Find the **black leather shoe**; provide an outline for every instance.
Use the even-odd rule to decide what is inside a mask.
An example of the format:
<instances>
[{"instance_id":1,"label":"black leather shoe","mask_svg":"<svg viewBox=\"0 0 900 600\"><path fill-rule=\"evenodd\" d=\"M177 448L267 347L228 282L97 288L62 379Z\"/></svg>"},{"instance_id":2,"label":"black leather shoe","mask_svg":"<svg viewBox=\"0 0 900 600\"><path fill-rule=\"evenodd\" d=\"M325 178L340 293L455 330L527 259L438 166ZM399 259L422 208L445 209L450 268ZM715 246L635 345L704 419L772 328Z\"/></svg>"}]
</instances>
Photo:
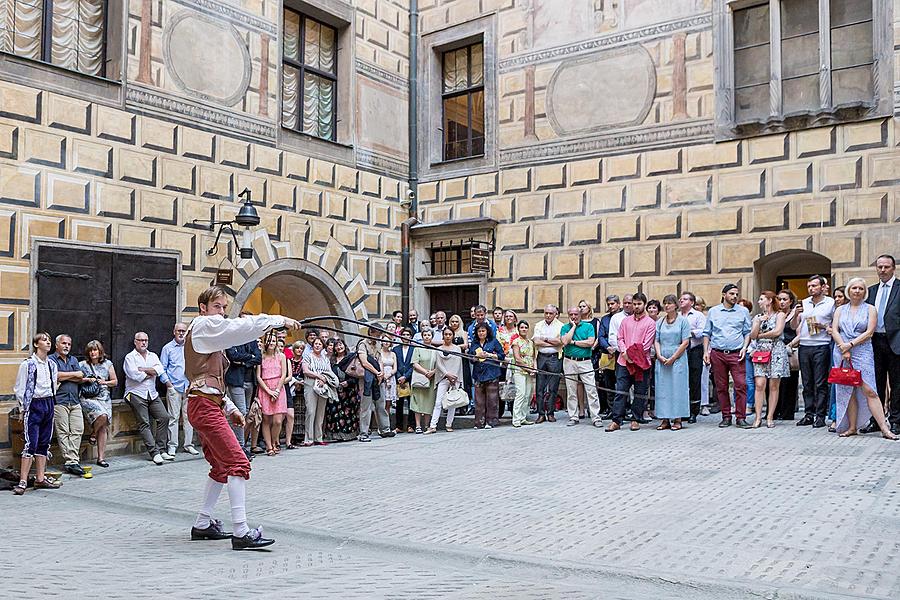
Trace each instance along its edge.
<instances>
[{"instance_id":1,"label":"black leather shoe","mask_svg":"<svg viewBox=\"0 0 900 600\"><path fill-rule=\"evenodd\" d=\"M878 424L871 420L868 424L863 427L859 429L859 433L866 434L880 432L880 427L879 429Z\"/></svg>"},{"instance_id":2,"label":"black leather shoe","mask_svg":"<svg viewBox=\"0 0 900 600\"><path fill-rule=\"evenodd\" d=\"M696 424L697 422L697 416L693 415L688 418L688 423L692 424Z\"/></svg>"},{"instance_id":3,"label":"black leather shoe","mask_svg":"<svg viewBox=\"0 0 900 600\"><path fill-rule=\"evenodd\" d=\"M815 428L821 428L826 426L826 422L824 418L816 418L814 423L813 426Z\"/></svg>"},{"instance_id":4,"label":"black leather shoe","mask_svg":"<svg viewBox=\"0 0 900 600\"><path fill-rule=\"evenodd\" d=\"M750 428L750 426L748 422L744 419L738 419L735 423L736 428L746 429Z\"/></svg>"},{"instance_id":5,"label":"black leather shoe","mask_svg":"<svg viewBox=\"0 0 900 600\"><path fill-rule=\"evenodd\" d=\"M232 550L257 550L274 544L275 540L263 537L262 527L252 529L243 537L231 536Z\"/></svg>"},{"instance_id":6,"label":"black leather shoe","mask_svg":"<svg viewBox=\"0 0 900 600\"><path fill-rule=\"evenodd\" d=\"M798 426L808 426L813 425L814 421L814 417L811 415L806 415L795 424Z\"/></svg>"},{"instance_id":7,"label":"black leather shoe","mask_svg":"<svg viewBox=\"0 0 900 600\"><path fill-rule=\"evenodd\" d=\"M395 437L396 434L392 431L388 430L383 432L379 432L379 436L383 438L390 438Z\"/></svg>"},{"instance_id":8,"label":"black leather shoe","mask_svg":"<svg viewBox=\"0 0 900 600\"><path fill-rule=\"evenodd\" d=\"M196 527L192 527L191 532L191 541L204 540L223 540L232 537L232 533L224 531L223 525L221 521L216 519L211 519L209 524L206 528L200 529Z\"/></svg>"},{"instance_id":9,"label":"black leather shoe","mask_svg":"<svg viewBox=\"0 0 900 600\"><path fill-rule=\"evenodd\" d=\"M718 427L721 428L729 427L732 425L732 421L730 417L725 417L724 419L723 417Z\"/></svg>"}]
</instances>

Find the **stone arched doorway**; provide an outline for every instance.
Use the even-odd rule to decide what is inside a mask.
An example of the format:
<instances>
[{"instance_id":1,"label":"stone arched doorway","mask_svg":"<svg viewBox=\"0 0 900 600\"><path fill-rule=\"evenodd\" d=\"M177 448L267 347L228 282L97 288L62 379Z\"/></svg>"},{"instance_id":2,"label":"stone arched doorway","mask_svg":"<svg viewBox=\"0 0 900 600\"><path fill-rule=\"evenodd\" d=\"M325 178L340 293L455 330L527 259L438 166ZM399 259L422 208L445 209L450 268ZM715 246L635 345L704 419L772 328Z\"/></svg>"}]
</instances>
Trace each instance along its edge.
<instances>
[{"instance_id":1,"label":"stone arched doorway","mask_svg":"<svg viewBox=\"0 0 900 600\"><path fill-rule=\"evenodd\" d=\"M314 316L330 315L353 319L357 318L346 294L337 281L320 266L303 259L285 258L274 260L262 266L251 274L237 292L230 311L230 317L236 317L241 310L279 314L298 319ZM352 324L338 321L322 321L310 326L325 325L340 329L347 333L355 333L359 329Z\"/></svg>"},{"instance_id":2,"label":"stone arched doorway","mask_svg":"<svg viewBox=\"0 0 900 600\"><path fill-rule=\"evenodd\" d=\"M767 255L755 261L754 266L756 293L766 290L772 290L776 292L782 289L789 288L800 298L807 297L806 282L809 277L816 274L826 277L831 284L832 278L832 271L831 260L825 256L808 250L790 249Z\"/></svg>"}]
</instances>

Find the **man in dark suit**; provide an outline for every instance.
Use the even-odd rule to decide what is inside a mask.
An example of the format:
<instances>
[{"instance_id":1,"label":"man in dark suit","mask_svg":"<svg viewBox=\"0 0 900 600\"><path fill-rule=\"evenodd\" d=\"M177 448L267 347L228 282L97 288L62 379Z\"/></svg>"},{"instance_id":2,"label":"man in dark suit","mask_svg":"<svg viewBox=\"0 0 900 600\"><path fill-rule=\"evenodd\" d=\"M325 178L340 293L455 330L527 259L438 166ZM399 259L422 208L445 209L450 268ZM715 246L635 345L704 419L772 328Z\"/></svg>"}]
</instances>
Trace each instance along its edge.
<instances>
[{"instance_id":1,"label":"man in dark suit","mask_svg":"<svg viewBox=\"0 0 900 600\"><path fill-rule=\"evenodd\" d=\"M875 332L872 340L874 353L876 382L878 394L883 403L886 398L888 382L890 386L890 402L888 414L891 429L893 433L900 434L900 282L895 275L896 260L893 256L885 254L877 258L875 264L879 283L868 288L867 302L875 307L878 312ZM860 430L861 434L880 431L873 418L868 425Z\"/></svg>"}]
</instances>

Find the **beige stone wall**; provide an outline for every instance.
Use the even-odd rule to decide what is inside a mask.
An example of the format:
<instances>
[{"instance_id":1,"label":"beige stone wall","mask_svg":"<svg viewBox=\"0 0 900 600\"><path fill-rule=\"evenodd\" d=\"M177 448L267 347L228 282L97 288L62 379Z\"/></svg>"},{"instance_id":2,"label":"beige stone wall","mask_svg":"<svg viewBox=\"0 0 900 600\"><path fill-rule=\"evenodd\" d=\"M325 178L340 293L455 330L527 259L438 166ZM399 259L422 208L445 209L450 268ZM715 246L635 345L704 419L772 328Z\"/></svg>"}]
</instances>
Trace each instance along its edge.
<instances>
[{"instance_id":1,"label":"beige stone wall","mask_svg":"<svg viewBox=\"0 0 900 600\"><path fill-rule=\"evenodd\" d=\"M419 189L425 222L486 216L499 220L491 303L536 314L546 303L569 304L584 298L598 306L606 294L640 290L657 299L667 293L690 290L714 301L723 282L736 281L751 294L755 288L754 262L776 252L793 249L816 252L830 258L838 286L851 275L874 277L870 266L878 253L900 251L897 222L900 218L900 126L895 118L712 145L707 144L510 169L421 185Z\"/></svg>"},{"instance_id":2,"label":"beige stone wall","mask_svg":"<svg viewBox=\"0 0 900 600\"><path fill-rule=\"evenodd\" d=\"M891 117L713 144L714 86L712 1L661 2L656 0L422 0L423 34L450 29L476 18L492 17L497 29L498 145L495 169L474 168L467 172L464 160L456 164L453 178L434 179L419 186L424 223L483 216L498 220L495 271L489 282L488 302L536 313L548 302L565 305L584 298L598 306L606 294L642 290L652 298L687 289L716 302L723 281L741 282L748 296L773 282L759 281L760 263L782 249L819 253L831 261L838 285L856 273L873 278L871 264L879 252L900 252L900 123ZM900 40L900 2L894 2L895 40ZM900 52L895 52L895 87L900 83ZM416 302L427 307L421 288Z\"/></svg>"},{"instance_id":3,"label":"beige stone wall","mask_svg":"<svg viewBox=\"0 0 900 600\"><path fill-rule=\"evenodd\" d=\"M18 363L29 353L32 285L30 255L34 238L64 239L137 248L162 248L180 251L183 268L179 290L186 317L193 316L196 296L211 280L220 261L235 250L223 240L215 257L205 255L215 236L193 219L228 220L239 210L237 194L249 187L265 228L256 233L254 260L237 262L234 291L260 267L280 258L302 258L324 268L344 291L358 318L380 318L399 307L399 224L406 216L398 201L406 195L406 78L408 50L408 3L403 0L323 1L318 4L350 7L352 51L342 46L338 61L347 60L353 98L338 117L358 124L336 152L301 152L283 142L279 122L281 0L223 0L130 0L123 27L126 32L125 75L109 87L117 98L82 99L79 76L70 74L71 90L39 65L6 57L21 74L0 79L0 454L8 453L7 413L12 408L11 391ZM228 45L233 37L246 52L234 45L218 54L174 55L179 36L198 27ZM135 449L130 411L115 412L113 452ZM246 69L246 83L226 72L193 79L197 65L216 65L219 70ZM231 86L241 91L237 98L224 98ZM379 118L389 105L397 117ZM198 82L208 87L196 93ZM394 123L404 125L399 136Z\"/></svg>"}]
</instances>

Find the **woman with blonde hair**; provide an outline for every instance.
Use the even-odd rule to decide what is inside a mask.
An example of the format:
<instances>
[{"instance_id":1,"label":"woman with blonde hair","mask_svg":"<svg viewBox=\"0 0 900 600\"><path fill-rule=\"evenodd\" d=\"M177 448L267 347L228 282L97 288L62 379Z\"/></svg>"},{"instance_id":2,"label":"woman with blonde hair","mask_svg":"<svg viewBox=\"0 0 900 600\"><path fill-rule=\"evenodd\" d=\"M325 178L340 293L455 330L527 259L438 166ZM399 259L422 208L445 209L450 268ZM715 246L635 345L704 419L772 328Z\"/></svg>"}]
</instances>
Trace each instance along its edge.
<instances>
[{"instance_id":1,"label":"woman with blonde hair","mask_svg":"<svg viewBox=\"0 0 900 600\"><path fill-rule=\"evenodd\" d=\"M284 352L278 352L278 339L274 331L270 331L263 339L263 352L261 364L256 367L257 387L257 397L263 416L262 433L267 447L265 452L269 456L273 456L279 452L279 436L287 410L287 398L285 386L291 375Z\"/></svg>"},{"instance_id":2,"label":"woman with blonde hair","mask_svg":"<svg viewBox=\"0 0 900 600\"><path fill-rule=\"evenodd\" d=\"M876 391L872 338L877 324L877 309L865 302L867 291L865 280L856 276L848 281L845 289L848 302L835 310L832 325L832 337L835 342L833 357L834 364L848 366L861 372L862 384L858 386L836 384L836 403L837 431L842 438L857 435L858 427L867 424L872 416L886 440L899 439L890 430L885 418L884 409Z\"/></svg>"}]
</instances>

